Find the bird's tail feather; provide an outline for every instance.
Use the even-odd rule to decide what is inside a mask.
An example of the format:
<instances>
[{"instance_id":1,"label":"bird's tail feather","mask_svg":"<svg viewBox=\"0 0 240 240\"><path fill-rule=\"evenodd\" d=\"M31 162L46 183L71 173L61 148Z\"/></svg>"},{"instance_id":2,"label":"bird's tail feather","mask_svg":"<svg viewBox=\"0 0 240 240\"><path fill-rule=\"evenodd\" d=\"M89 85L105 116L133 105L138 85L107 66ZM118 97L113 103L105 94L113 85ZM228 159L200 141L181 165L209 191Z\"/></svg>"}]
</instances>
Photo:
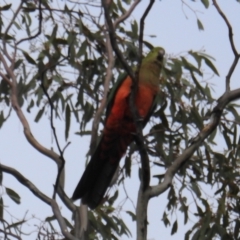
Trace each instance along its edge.
<instances>
[{"instance_id":1,"label":"bird's tail feather","mask_svg":"<svg viewBox=\"0 0 240 240\"><path fill-rule=\"evenodd\" d=\"M103 198L106 191L109 186L114 175L118 167L119 163L119 162L112 163L110 162L106 162L103 167L101 173L98 177L92 189L88 191L88 193L82 198L82 202L85 204L86 204L92 209L96 208L100 203Z\"/></svg>"}]
</instances>

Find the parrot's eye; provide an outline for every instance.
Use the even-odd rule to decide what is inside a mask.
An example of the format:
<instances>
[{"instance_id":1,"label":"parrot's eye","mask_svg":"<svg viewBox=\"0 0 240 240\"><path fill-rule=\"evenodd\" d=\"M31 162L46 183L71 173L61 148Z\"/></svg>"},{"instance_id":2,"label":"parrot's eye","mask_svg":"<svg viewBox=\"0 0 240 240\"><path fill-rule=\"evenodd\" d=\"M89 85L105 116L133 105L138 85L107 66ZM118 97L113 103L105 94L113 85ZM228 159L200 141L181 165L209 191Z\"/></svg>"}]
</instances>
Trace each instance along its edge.
<instances>
[{"instance_id":1,"label":"parrot's eye","mask_svg":"<svg viewBox=\"0 0 240 240\"><path fill-rule=\"evenodd\" d=\"M158 58L157 56L158 60L162 60L165 54L165 53L164 49L160 49L158 53Z\"/></svg>"}]
</instances>

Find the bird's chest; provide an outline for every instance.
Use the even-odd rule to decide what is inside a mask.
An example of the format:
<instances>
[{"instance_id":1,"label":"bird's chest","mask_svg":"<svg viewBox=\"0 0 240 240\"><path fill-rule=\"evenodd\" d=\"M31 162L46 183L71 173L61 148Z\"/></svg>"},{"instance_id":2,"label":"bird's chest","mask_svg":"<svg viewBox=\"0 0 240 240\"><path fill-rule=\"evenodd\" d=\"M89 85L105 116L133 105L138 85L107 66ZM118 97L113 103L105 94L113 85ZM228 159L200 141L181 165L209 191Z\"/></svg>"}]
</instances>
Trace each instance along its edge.
<instances>
[{"instance_id":1,"label":"bird's chest","mask_svg":"<svg viewBox=\"0 0 240 240\"><path fill-rule=\"evenodd\" d=\"M107 126L111 126L112 130L119 131L119 134L123 135L127 133L135 131L135 126L132 115L132 110L130 106L129 98L131 90L131 82L126 82L124 86L117 92L112 109L108 117L107 122ZM135 105L137 109L139 115L143 120L147 116L152 106L154 97L157 93L157 89L154 89L148 86L143 85L139 85L137 94L135 98Z\"/></svg>"}]
</instances>

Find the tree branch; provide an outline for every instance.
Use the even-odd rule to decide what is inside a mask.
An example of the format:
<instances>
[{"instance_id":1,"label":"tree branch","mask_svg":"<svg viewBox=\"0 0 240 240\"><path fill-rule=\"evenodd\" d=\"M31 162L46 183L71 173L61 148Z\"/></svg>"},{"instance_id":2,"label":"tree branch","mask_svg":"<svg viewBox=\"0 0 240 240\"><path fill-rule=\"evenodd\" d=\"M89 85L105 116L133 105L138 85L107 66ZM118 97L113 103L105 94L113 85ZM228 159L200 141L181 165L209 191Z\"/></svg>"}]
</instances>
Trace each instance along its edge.
<instances>
[{"instance_id":1,"label":"tree branch","mask_svg":"<svg viewBox=\"0 0 240 240\"><path fill-rule=\"evenodd\" d=\"M152 8L155 1L156 0L150 0L149 3L149 4L140 20L140 26L139 41L139 61L142 61L142 48L143 38L144 30L145 20L151 9Z\"/></svg>"},{"instance_id":2,"label":"tree branch","mask_svg":"<svg viewBox=\"0 0 240 240\"><path fill-rule=\"evenodd\" d=\"M61 185L59 181L60 181L60 177L65 177L62 175L61 174L64 168L65 162L64 156L63 155L63 151L61 150L57 135L55 127L53 121L53 116L54 106L50 97L43 83L44 75L45 71L43 71L41 75L41 86L43 90L43 91L47 98L50 106L50 123L51 127L54 137L58 150L60 154L59 161L60 159L60 164L58 169L58 173L57 176L53 193L53 199L57 198L56 197L56 194L59 184ZM61 179L63 183L63 181L65 180Z\"/></svg>"},{"instance_id":3,"label":"tree branch","mask_svg":"<svg viewBox=\"0 0 240 240\"><path fill-rule=\"evenodd\" d=\"M228 34L231 47L235 57L232 64L226 77L226 91L230 91L230 80L233 73L236 67L240 57L240 55L236 49L235 44L233 38L233 32L232 27L229 21L226 16L222 11L217 3L217 1L215 0L213 0L213 5L214 5L218 12L225 22L228 28Z\"/></svg>"},{"instance_id":4,"label":"tree branch","mask_svg":"<svg viewBox=\"0 0 240 240\"><path fill-rule=\"evenodd\" d=\"M140 187L138 192L137 205L136 213L137 229L137 240L145 240L147 237L147 214L148 202L149 198L145 191L149 188L150 178L150 170L149 159L145 144L143 135L142 130L143 126L142 125L142 121L138 121L138 112L135 105L135 100L137 93L138 89L139 73L141 67L142 61L142 55L143 39L145 20L151 9L153 5L155 0L150 0L148 6L144 12L140 20L139 46L139 54L138 65L137 70L135 74L135 81L133 81L132 90L130 96L130 107L133 114L136 127L136 142L138 146L141 160L141 182Z\"/></svg>"},{"instance_id":5,"label":"tree branch","mask_svg":"<svg viewBox=\"0 0 240 240\"><path fill-rule=\"evenodd\" d=\"M16 45L18 45L23 42L26 41L27 41L31 40L35 38L41 34L42 24L42 12L41 8L42 0L38 0L39 5L38 3L39 16L39 20L38 31L35 35L25 38L22 39L17 42ZM24 2L23 0L22 3Z\"/></svg>"},{"instance_id":6,"label":"tree branch","mask_svg":"<svg viewBox=\"0 0 240 240\"><path fill-rule=\"evenodd\" d=\"M135 106L135 102L134 100L136 97L137 92L138 88L133 86L138 84L139 76L139 72L141 67L142 59L142 47L144 28L145 20L153 5L155 0L150 0L149 4L140 20L140 24L139 45L139 58L137 70L135 74L135 82L133 82L132 90L130 96L130 105L131 109L134 114L134 118L136 127L137 145L138 145L141 158L142 174L141 186L143 191L147 189L149 185L150 179L150 172L149 159L145 145L142 130L142 121L139 121L138 111L137 110Z\"/></svg>"},{"instance_id":7,"label":"tree branch","mask_svg":"<svg viewBox=\"0 0 240 240\"><path fill-rule=\"evenodd\" d=\"M107 22L109 35L112 47L115 53L119 60L122 64L125 70L130 77L134 80L135 78L134 74L132 70L127 63L124 58L121 52L118 47L116 40L116 36L114 27L110 16L109 9L111 2L111 1L106 0L102 0L102 4L104 11L106 22Z\"/></svg>"},{"instance_id":8,"label":"tree branch","mask_svg":"<svg viewBox=\"0 0 240 240\"><path fill-rule=\"evenodd\" d=\"M95 115L92 126L91 142L90 147L90 153L92 154L95 148L96 148L97 140L97 135L99 123L103 112L106 107L107 103L107 97L109 89L110 82L112 77L112 70L114 66L115 60L113 54L113 52L109 37L106 33L106 46L108 58L108 65L106 71L106 75L104 83L104 89L103 98L99 107Z\"/></svg>"},{"instance_id":9,"label":"tree branch","mask_svg":"<svg viewBox=\"0 0 240 240\"><path fill-rule=\"evenodd\" d=\"M129 8L127 12L125 12L122 16L117 19L116 20L113 24L114 29L116 29L116 28L119 24L127 19L131 14L138 4L139 4L140 0L135 0L131 7Z\"/></svg>"},{"instance_id":10,"label":"tree branch","mask_svg":"<svg viewBox=\"0 0 240 240\"><path fill-rule=\"evenodd\" d=\"M49 205L51 205L51 199L39 190L31 181L24 177L21 173L14 169L10 167L6 166L2 164L0 164L0 170L9 174L10 174L16 178L19 182L30 190L37 198L41 199L41 200Z\"/></svg>"},{"instance_id":11,"label":"tree branch","mask_svg":"<svg viewBox=\"0 0 240 240\"><path fill-rule=\"evenodd\" d=\"M74 236L70 234L67 228L67 226L65 222L65 221L62 216L59 208L55 200L53 199L51 199L51 204L52 210L54 214L55 218L56 217L58 222L61 229L62 234L68 239L71 240L78 240L78 239L74 237Z\"/></svg>"},{"instance_id":12,"label":"tree branch","mask_svg":"<svg viewBox=\"0 0 240 240\"><path fill-rule=\"evenodd\" d=\"M170 187L173 178L176 173L180 168L184 162L188 161L188 160L199 147L203 142L217 127L220 121L221 116L223 111L227 104L231 102L240 98L240 88L237 89L232 91L227 91L218 99L218 103L217 104L212 111L210 121L193 140L191 146L184 150L182 154L176 158L176 159L173 163L168 169L165 174L163 182L159 184L148 189L148 192L149 198L155 197L159 195L165 191Z\"/></svg>"},{"instance_id":13,"label":"tree branch","mask_svg":"<svg viewBox=\"0 0 240 240\"><path fill-rule=\"evenodd\" d=\"M7 237L8 235L13 237L19 240L22 240L22 238L18 236L17 235L10 232L7 232L7 230L4 230L0 229L0 233L1 232L5 235L5 239L10 239Z\"/></svg>"}]
</instances>

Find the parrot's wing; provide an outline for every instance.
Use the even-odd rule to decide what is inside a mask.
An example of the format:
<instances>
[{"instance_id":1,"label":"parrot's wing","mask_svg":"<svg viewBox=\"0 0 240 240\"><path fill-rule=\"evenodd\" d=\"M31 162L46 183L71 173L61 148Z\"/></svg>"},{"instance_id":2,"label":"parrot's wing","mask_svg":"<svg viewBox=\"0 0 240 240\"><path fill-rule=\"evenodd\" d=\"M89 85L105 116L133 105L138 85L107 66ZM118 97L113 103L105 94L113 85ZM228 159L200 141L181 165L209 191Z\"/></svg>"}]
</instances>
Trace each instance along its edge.
<instances>
[{"instance_id":1,"label":"parrot's wing","mask_svg":"<svg viewBox=\"0 0 240 240\"><path fill-rule=\"evenodd\" d=\"M126 73L120 73L116 82L113 87L112 87L108 96L106 111L106 120L110 112L113 105L116 94L119 88L125 79L126 79L127 75Z\"/></svg>"}]
</instances>

